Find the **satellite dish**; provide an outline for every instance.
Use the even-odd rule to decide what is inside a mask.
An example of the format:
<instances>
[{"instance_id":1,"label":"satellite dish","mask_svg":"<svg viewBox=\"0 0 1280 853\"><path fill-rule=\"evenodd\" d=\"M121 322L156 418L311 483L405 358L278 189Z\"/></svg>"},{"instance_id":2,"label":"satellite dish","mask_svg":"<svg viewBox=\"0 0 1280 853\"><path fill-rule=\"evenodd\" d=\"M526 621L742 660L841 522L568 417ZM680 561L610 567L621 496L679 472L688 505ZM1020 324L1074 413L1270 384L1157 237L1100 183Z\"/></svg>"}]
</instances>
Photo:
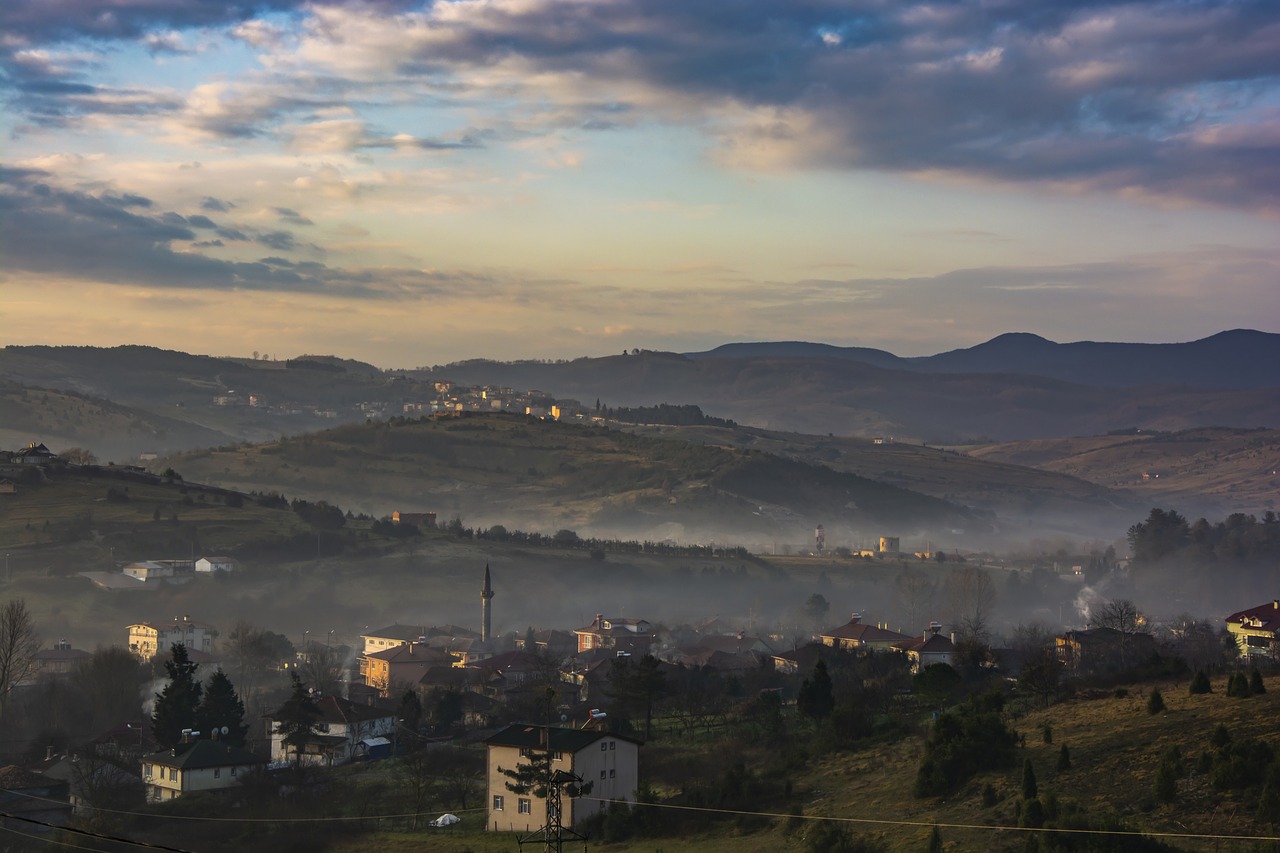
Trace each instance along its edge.
<instances>
[{"instance_id":1,"label":"satellite dish","mask_svg":"<svg viewBox=\"0 0 1280 853\"><path fill-rule=\"evenodd\" d=\"M561 722L565 722L568 718L566 714L561 714L560 717Z\"/></svg>"},{"instance_id":2,"label":"satellite dish","mask_svg":"<svg viewBox=\"0 0 1280 853\"><path fill-rule=\"evenodd\" d=\"M225 726L223 726L220 730L221 735L225 735L229 734L229 727Z\"/></svg>"}]
</instances>

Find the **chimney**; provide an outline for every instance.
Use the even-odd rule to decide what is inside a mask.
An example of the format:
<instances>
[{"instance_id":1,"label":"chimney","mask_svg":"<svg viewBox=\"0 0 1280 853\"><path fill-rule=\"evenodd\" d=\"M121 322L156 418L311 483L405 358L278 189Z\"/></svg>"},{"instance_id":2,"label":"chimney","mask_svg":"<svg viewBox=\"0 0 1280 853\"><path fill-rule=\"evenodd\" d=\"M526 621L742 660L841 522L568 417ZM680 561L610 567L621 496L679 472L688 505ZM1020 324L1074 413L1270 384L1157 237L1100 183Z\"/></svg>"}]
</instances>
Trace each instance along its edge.
<instances>
[{"instance_id":1,"label":"chimney","mask_svg":"<svg viewBox=\"0 0 1280 853\"><path fill-rule=\"evenodd\" d=\"M603 628L603 623L604 621L602 613L596 613L596 626L599 628Z\"/></svg>"},{"instance_id":2,"label":"chimney","mask_svg":"<svg viewBox=\"0 0 1280 853\"><path fill-rule=\"evenodd\" d=\"M856 612L851 612L851 623L856 624L860 622L860 613Z\"/></svg>"},{"instance_id":3,"label":"chimney","mask_svg":"<svg viewBox=\"0 0 1280 853\"><path fill-rule=\"evenodd\" d=\"M54 753L54 745L48 745L46 751L46 761L51 761L53 757Z\"/></svg>"}]
</instances>

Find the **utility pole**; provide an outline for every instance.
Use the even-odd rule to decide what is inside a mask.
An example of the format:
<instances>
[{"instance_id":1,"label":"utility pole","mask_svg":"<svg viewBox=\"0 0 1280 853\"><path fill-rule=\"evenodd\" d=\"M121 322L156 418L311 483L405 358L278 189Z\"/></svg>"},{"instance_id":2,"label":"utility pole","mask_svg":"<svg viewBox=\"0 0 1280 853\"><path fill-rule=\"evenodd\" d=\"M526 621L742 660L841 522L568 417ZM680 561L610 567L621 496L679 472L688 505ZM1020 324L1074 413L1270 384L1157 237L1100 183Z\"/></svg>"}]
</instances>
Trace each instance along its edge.
<instances>
[{"instance_id":1,"label":"utility pole","mask_svg":"<svg viewBox=\"0 0 1280 853\"><path fill-rule=\"evenodd\" d=\"M574 796L579 792L585 792L582 778L573 773L553 768L555 753L552 743L552 714L556 691L549 687L546 692L547 708L547 719L545 731L545 760L547 769L546 788L546 822L542 827L527 835L516 838L519 848L522 852L526 844L540 844L544 853L563 853L565 841L581 841L583 853L587 851L587 837L562 824L562 793L565 788L572 787Z\"/></svg>"}]
</instances>

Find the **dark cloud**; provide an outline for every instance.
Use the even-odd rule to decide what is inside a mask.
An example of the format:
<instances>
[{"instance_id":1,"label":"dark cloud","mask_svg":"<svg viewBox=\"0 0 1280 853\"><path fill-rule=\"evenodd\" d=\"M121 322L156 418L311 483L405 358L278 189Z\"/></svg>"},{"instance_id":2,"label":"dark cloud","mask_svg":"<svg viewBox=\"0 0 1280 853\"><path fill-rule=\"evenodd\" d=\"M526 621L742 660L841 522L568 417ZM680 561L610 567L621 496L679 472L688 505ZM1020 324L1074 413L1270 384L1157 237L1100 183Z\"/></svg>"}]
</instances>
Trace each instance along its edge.
<instances>
[{"instance_id":1,"label":"dark cloud","mask_svg":"<svg viewBox=\"0 0 1280 853\"><path fill-rule=\"evenodd\" d=\"M19 51L12 42L0 47L0 74L5 82L5 99L15 113L21 114L32 124L54 128L69 125L89 114L128 116L157 115L174 112L181 108L182 102L172 95L130 88L113 88L92 82L97 72L93 60L78 54L58 58L46 51Z\"/></svg>"},{"instance_id":2,"label":"dark cloud","mask_svg":"<svg viewBox=\"0 0 1280 853\"><path fill-rule=\"evenodd\" d=\"M279 256L256 262L224 261L189 250L174 251L174 241L196 245L194 233L164 213L142 215L96 195L55 186L49 175L33 170L0 168L0 250L7 271L46 274L92 281L164 288L281 291L311 293L360 298L416 298L426 295L493 294L498 284L491 277L473 274L402 269L348 270L310 261L297 264ZM217 245L217 241L205 241L200 246Z\"/></svg>"},{"instance_id":3,"label":"dark cloud","mask_svg":"<svg viewBox=\"0 0 1280 853\"><path fill-rule=\"evenodd\" d=\"M186 216L186 222L191 226L197 228L214 229L218 226L206 216L198 214Z\"/></svg>"},{"instance_id":4,"label":"dark cloud","mask_svg":"<svg viewBox=\"0 0 1280 853\"><path fill-rule=\"evenodd\" d=\"M302 4L293 0L264 0L252 3L199 0L114 0L110 4L98 0L6 0L0 7L0 31L32 43L50 42L83 38L104 39L128 39L140 37L154 29L181 29L229 24L243 21L262 11L292 9Z\"/></svg>"},{"instance_id":5,"label":"dark cloud","mask_svg":"<svg viewBox=\"0 0 1280 853\"><path fill-rule=\"evenodd\" d=\"M257 235L255 239L259 243L273 249L280 251L290 251L297 248L297 243L296 239L292 233L284 231L271 231Z\"/></svg>"},{"instance_id":6,"label":"dark cloud","mask_svg":"<svg viewBox=\"0 0 1280 853\"><path fill-rule=\"evenodd\" d=\"M198 241L192 244L193 248L212 248L223 247L225 244L220 240Z\"/></svg>"},{"instance_id":7,"label":"dark cloud","mask_svg":"<svg viewBox=\"0 0 1280 853\"><path fill-rule=\"evenodd\" d=\"M293 209L281 207L276 207L274 210L281 220L295 225L304 226L309 226L315 224L312 220L302 215Z\"/></svg>"},{"instance_id":8,"label":"dark cloud","mask_svg":"<svg viewBox=\"0 0 1280 853\"><path fill-rule=\"evenodd\" d=\"M1280 117L1266 107L1280 75L1280 5L1271 0L1148 0L1144 2L844 3L810 0L782 3L753 0L731 4L677 0L623 0L607 4L536 3L488 4L481 15L451 14L404 63L418 75L457 76L515 60L531 79L548 73L583 82L588 91L629 90L640 84L657 93L636 106L702 125L719 138L719 154L735 164L957 173L1007 181L1048 181L1080 188L1137 193L1251 207L1280 207ZM605 128L620 120L575 105L585 128Z\"/></svg>"},{"instance_id":9,"label":"dark cloud","mask_svg":"<svg viewBox=\"0 0 1280 853\"><path fill-rule=\"evenodd\" d=\"M239 229L223 227L218 227L216 232L219 237L225 240L233 242L244 242L250 240L249 236Z\"/></svg>"},{"instance_id":10,"label":"dark cloud","mask_svg":"<svg viewBox=\"0 0 1280 853\"><path fill-rule=\"evenodd\" d=\"M227 212L236 206L232 203L212 197L205 197L201 203L201 209L219 212Z\"/></svg>"}]
</instances>

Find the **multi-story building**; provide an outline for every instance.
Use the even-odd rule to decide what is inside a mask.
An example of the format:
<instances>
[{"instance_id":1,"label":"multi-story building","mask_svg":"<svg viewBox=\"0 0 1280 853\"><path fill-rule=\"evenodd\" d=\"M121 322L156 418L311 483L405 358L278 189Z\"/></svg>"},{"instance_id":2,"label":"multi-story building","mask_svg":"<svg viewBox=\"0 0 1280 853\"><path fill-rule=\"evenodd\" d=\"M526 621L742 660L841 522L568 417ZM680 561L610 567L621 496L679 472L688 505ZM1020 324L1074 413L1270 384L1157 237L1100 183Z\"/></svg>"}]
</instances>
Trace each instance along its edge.
<instances>
[{"instance_id":1,"label":"multi-story building","mask_svg":"<svg viewBox=\"0 0 1280 853\"><path fill-rule=\"evenodd\" d=\"M503 770L515 770L520 764L529 764L534 753L552 751L551 769L575 775L584 783L591 783L590 798L563 797L561 805L561 824L570 826L605 809L609 801L622 800L633 802L638 783L638 753L640 742L627 737L602 731L514 724L487 739L487 780L488 828L495 831L529 832L545 825L547 817L546 800L532 792L522 793L510 790L507 786L513 780Z\"/></svg>"},{"instance_id":2,"label":"multi-story building","mask_svg":"<svg viewBox=\"0 0 1280 853\"><path fill-rule=\"evenodd\" d=\"M602 649L635 654L647 654L654 635L651 623L641 619L607 619L601 614L596 614L595 620L586 627L574 631L578 640L577 649L579 653L595 649Z\"/></svg>"},{"instance_id":3,"label":"multi-story building","mask_svg":"<svg viewBox=\"0 0 1280 853\"><path fill-rule=\"evenodd\" d=\"M144 756L141 760L142 775L148 801L173 800L187 793L227 788L238 784L243 775L265 762L247 749L206 739L200 739Z\"/></svg>"},{"instance_id":4,"label":"multi-story building","mask_svg":"<svg viewBox=\"0 0 1280 853\"><path fill-rule=\"evenodd\" d=\"M181 644L190 650L212 654L217 631L210 625L193 621L185 615L169 623L136 623L128 627L128 645L131 651L144 661L150 661L158 654L167 654L173 645Z\"/></svg>"}]
</instances>

